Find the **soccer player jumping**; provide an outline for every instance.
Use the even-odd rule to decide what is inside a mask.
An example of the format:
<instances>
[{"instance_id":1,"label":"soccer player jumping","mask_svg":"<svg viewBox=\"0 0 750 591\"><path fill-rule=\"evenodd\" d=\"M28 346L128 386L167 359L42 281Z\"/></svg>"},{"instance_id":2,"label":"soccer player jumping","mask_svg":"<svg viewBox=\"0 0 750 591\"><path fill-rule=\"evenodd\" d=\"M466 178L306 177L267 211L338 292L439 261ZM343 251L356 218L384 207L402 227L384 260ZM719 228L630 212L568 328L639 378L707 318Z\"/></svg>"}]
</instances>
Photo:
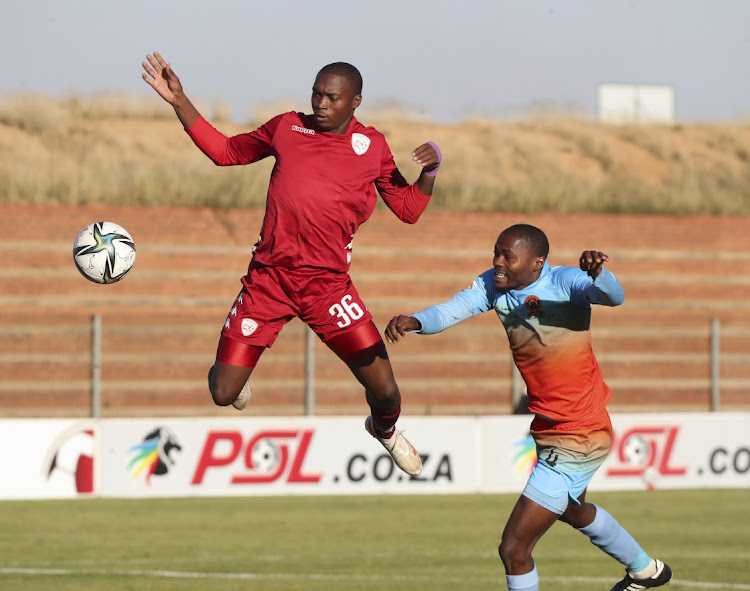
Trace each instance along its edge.
<instances>
[{"instance_id":1,"label":"soccer player jumping","mask_svg":"<svg viewBox=\"0 0 750 591\"><path fill-rule=\"evenodd\" d=\"M538 461L506 524L499 549L510 591L538 591L539 579L531 551L541 537L558 519L571 525L590 538L591 542L626 566L626 575L611 591L634 591L666 585L673 575L669 566L650 557L616 520L602 508L585 500L588 483L606 458L612 443L612 427L606 406L612 396L590 345L591 304L614 306L624 303L624 292L617 278L602 265L609 260L607 254L592 250L582 252L578 268L566 266L551 267L547 261L549 246L545 233L533 226L519 223L501 232L494 247L493 268L476 277L470 287L455 294L450 300L409 316L392 317L385 331L387 342L396 343L409 332L431 335L481 313L494 309L505 327L515 363L527 384L529 411L535 415L531 425Z\"/></svg>"},{"instance_id":2,"label":"soccer player jumping","mask_svg":"<svg viewBox=\"0 0 750 591\"><path fill-rule=\"evenodd\" d=\"M392 212L405 223L415 223L429 203L442 154L432 141L421 145L412 152L412 159L423 167L417 181L410 185L399 172L384 136L374 128L362 125L353 115L361 102L362 78L356 67L339 61L321 68L312 87L312 114L289 112L278 115L254 131L227 138L204 119L185 94L178 77L160 54L155 52L144 60L142 78L172 107L191 139L217 166L249 164L270 156L276 158L268 189L264 219L242 287L222 329L215 362L208 374L209 389L216 404L244 409L250 397L249 378L265 348L270 348L285 324L296 316L309 325L322 341L347 364L364 389L371 411L364 428L387 449L400 469L411 475L420 474L423 465L416 450L395 426L401 410L401 398L383 340L348 273L356 230L374 211L378 192Z\"/></svg>"}]
</instances>

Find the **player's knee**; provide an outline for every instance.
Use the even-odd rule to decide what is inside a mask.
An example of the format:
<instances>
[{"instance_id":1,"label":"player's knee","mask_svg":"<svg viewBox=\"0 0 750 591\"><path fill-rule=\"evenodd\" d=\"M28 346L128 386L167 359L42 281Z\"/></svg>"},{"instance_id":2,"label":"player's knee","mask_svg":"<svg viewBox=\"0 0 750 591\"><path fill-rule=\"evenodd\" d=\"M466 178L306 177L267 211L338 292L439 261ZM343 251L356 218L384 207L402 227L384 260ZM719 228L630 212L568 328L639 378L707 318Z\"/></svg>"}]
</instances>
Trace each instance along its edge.
<instances>
[{"instance_id":1,"label":"player's knee","mask_svg":"<svg viewBox=\"0 0 750 591\"><path fill-rule=\"evenodd\" d=\"M229 390L219 387L215 387L211 392L212 398L215 404L219 406L227 406L231 404L237 397L237 393L230 392Z\"/></svg>"},{"instance_id":2,"label":"player's knee","mask_svg":"<svg viewBox=\"0 0 750 591\"><path fill-rule=\"evenodd\" d=\"M383 388L381 392L381 399L386 402L391 406L399 406L401 397L399 389L395 381L392 381Z\"/></svg>"},{"instance_id":3,"label":"player's knee","mask_svg":"<svg viewBox=\"0 0 750 591\"><path fill-rule=\"evenodd\" d=\"M578 506L571 504L559 518L559 520L575 528L580 529L585 527L592 523L596 515L596 506L590 503L585 502Z\"/></svg>"},{"instance_id":4,"label":"player's knee","mask_svg":"<svg viewBox=\"0 0 750 591\"><path fill-rule=\"evenodd\" d=\"M372 388L367 391L367 395L368 403L376 408L387 410L394 409L400 406L401 398L399 389L395 381L381 385L379 388Z\"/></svg>"},{"instance_id":5,"label":"player's knee","mask_svg":"<svg viewBox=\"0 0 750 591\"><path fill-rule=\"evenodd\" d=\"M530 553L524 545L518 543L515 539L505 536L498 547L498 553L507 571L514 570L520 566L528 563L531 559Z\"/></svg>"},{"instance_id":6,"label":"player's knee","mask_svg":"<svg viewBox=\"0 0 750 591\"><path fill-rule=\"evenodd\" d=\"M238 393L226 383L216 379L215 374L215 366L214 366L209 370L208 379L209 390L215 404L219 406L229 406L237 397Z\"/></svg>"},{"instance_id":7,"label":"player's knee","mask_svg":"<svg viewBox=\"0 0 750 591\"><path fill-rule=\"evenodd\" d=\"M223 384L215 384L210 390L214 403L219 406L227 406L231 404L236 400L239 393L233 389L228 388Z\"/></svg>"}]
</instances>

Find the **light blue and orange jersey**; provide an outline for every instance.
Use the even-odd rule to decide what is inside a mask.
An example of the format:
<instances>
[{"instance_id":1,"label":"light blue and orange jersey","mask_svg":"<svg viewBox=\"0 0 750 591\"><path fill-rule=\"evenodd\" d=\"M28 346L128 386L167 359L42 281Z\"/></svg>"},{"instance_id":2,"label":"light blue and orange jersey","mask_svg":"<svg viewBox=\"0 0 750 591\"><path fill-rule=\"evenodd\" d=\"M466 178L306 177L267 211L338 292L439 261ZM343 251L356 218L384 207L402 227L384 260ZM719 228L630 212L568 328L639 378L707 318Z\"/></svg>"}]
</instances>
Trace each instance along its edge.
<instances>
[{"instance_id":1,"label":"light blue and orange jersey","mask_svg":"<svg viewBox=\"0 0 750 591\"><path fill-rule=\"evenodd\" d=\"M557 422L583 425L607 421L605 408L611 397L611 392L603 379L600 368L592 349L590 336L591 304L615 306L624 302L624 292L619 282L611 272L603 268L596 279L592 280L586 272L567 266L552 267L546 261L538 280L525 288L502 293L495 288L493 268L475 278L470 287L459 292L446 302L433 306L412 315L422 324L421 334L434 334L471 317L494 309L505 327L514 361L526 383L530 411L540 417L534 426L544 432L543 418L551 420L550 427Z\"/></svg>"}]
</instances>

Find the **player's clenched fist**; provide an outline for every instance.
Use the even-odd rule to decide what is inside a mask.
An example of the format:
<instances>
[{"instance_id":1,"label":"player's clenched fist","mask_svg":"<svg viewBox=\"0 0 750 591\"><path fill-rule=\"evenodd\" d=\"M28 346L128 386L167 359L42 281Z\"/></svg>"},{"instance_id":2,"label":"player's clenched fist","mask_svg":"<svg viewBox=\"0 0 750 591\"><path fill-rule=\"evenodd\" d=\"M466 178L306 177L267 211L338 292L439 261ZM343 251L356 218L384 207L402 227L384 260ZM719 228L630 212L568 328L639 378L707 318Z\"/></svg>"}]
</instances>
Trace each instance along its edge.
<instances>
[{"instance_id":1,"label":"player's clenched fist","mask_svg":"<svg viewBox=\"0 0 750 591\"><path fill-rule=\"evenodd\" d=\"M421 324L415 317L400 315L392 318L385 329L386 340L391 343L397 342L409 332L419 330L421 329Z\"/></svg>"},{"instance_id":2,"label":"player's clenched fist","mask_svg":"<svg viewBox=\"0 0 750 591\"><path fill-rule=\"evenodd\" d=\"M412 159L424 168L426 174L433 177L437 175L442 159L442 155L440 150L436 143L430 141L423 144L417 148L412 152Z\"/></svg>"},{"instance_id":3,"label":"player's clenched fist","mask_svg":"<svg viewBox=\"0 0 750 591\"><path fill-rule=\"evenodd\" d=\"M600 274L603 264L609 260L609 256L602 252L593 250L588 250L583 252L579 260L580 269L587 272L592 278L596 278Z\"/></svg>"}]
</instances>

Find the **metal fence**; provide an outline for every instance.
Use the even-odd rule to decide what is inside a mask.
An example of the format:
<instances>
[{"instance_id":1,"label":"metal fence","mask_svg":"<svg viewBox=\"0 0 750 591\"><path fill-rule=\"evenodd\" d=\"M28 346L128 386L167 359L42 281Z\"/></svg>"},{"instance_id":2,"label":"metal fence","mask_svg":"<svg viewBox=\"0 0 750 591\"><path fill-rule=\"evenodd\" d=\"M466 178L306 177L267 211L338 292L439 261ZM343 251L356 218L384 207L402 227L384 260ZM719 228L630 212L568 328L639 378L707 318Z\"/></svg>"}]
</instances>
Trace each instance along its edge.
<instances>
[{"instance_id":1,"label":"metal fence","mask_svg":"<svg viewBox=\"0 0 750 591\"><path fill-rule=\"evenodd\" d=\"M91 320L91 408L90 412L92 418L101 418L101 393L102 339L102 318L98 315L94 315ZM719 318L712 318L710 324L710 411L716 412L721 410L721 323ZM305 329L304 378L304 415L311 416L316 414L316 382L315 369L316 365L315 346L316 338L311 330ZM511 359L511 379L510 384L512 409L518 409L522 405L524 394L523 379Z\"/></svg>"}]
</instances>

